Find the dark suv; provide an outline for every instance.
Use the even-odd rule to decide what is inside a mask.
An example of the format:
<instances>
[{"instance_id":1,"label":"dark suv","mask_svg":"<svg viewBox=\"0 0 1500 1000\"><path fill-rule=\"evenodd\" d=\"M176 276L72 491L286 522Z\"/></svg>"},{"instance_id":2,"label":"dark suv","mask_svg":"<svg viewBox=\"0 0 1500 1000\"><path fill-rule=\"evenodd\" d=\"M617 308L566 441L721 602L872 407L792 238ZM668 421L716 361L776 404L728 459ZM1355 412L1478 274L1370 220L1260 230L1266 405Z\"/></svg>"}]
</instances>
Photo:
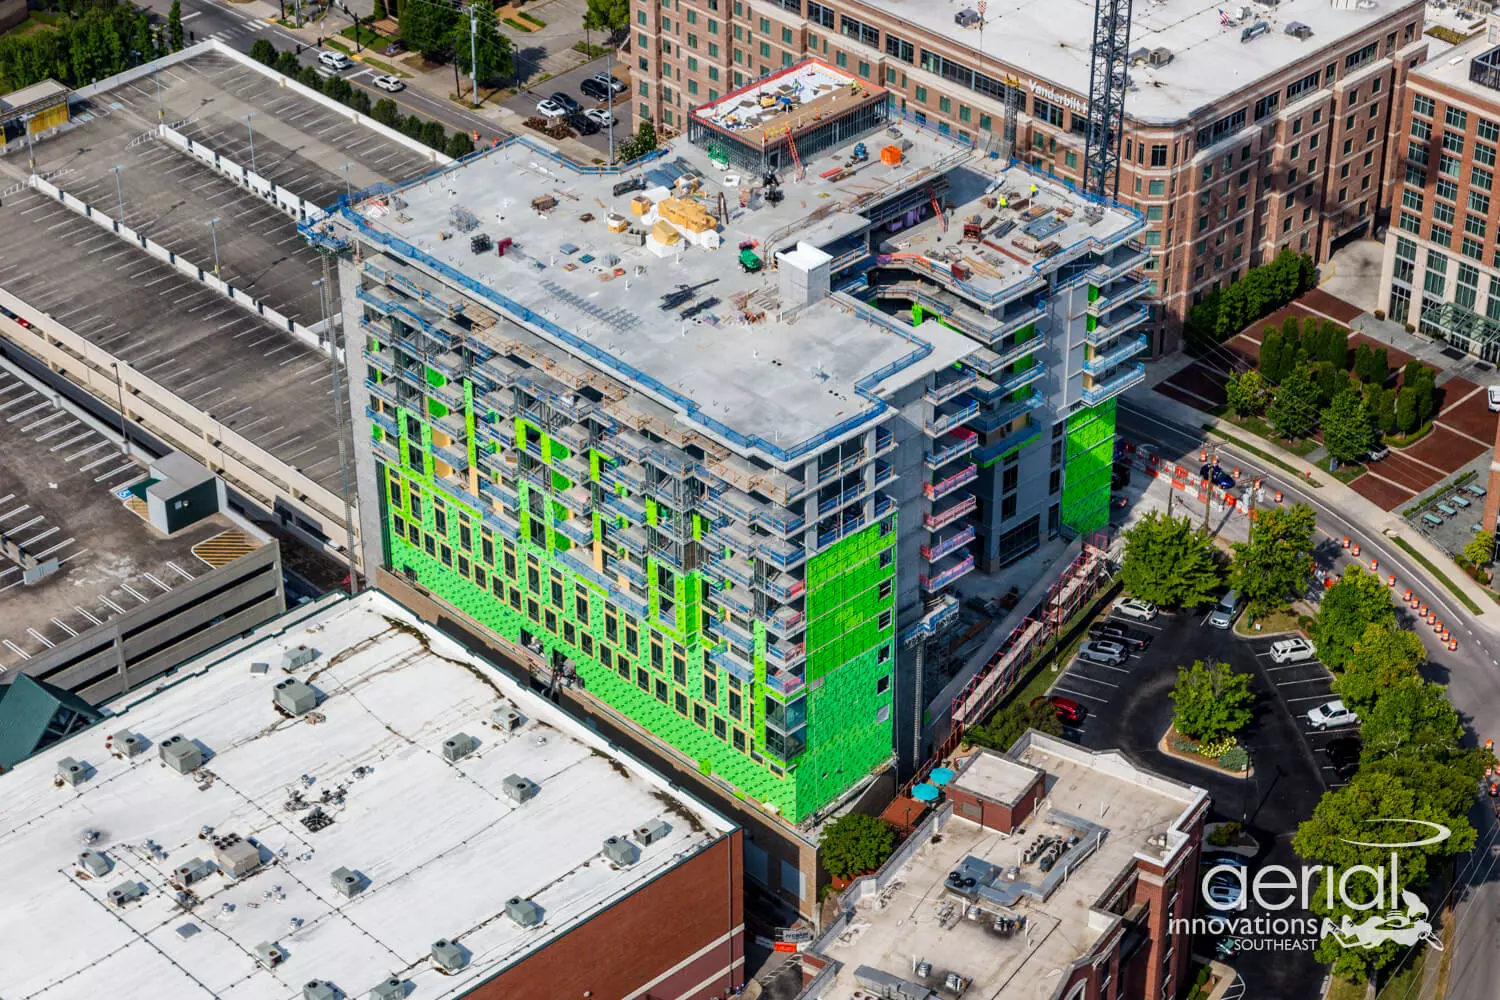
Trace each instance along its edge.
<instances>
[{"instance_id":1,"label":"dark suv","mask_svg":"<svg viewBox=\"0 0 1500 1000\"><path fill-rule=\"evenodd\" d=\"M1357 736L1345 736L1332 741L1321 749L1327 754L1335 777L1341 780L1348 780L1358 769L1359 760L1362 744Z\"/></svg>"},{"instance_id":2,"label":"dark suv","mask_svg":"<svg viewBox=\"0 0 1500 1000\"><path fill-rule=\"evenodd\" d=\"M600 131L600 126L592 120L579 113L574 113L566 116L566 121L568 125L581 135L594 135Z\"/></svg>"},{"instance_id":3,"label":"dark suv","mask_svg":"<svg viewBox=\"0 0 1500 1000\"><path fill-rule=\"evenodd\" d=\"M565 112L571 114L580 113L582 109L581 105L569 95L560 91L549 95L549 99L564 109Z\"/></svg>"},{"instance_id":4,"label":"dark suv","mask_svg":"<svg viewBox=\"0 0 1500 1000\"><path fill-rule=\"evenodd\" d=\"M580 84L580 91L585 95L595 100L602 101L608 99L612 96L610 89L607 85L600 81L589 77Z\"/></svg>"},{"instance_id":5,"label":"dark suv","mask_svg":"<svg viewBox=\"0 0 1500 1000\"><path fill-rule=\"evenodd\" d=\"M1118 642L1131 651L1142 651L1151 644L1152 636L1139 630L1133 629L1118 622L1106 621L1089 627L1090 638Z\"/></svg>"}]
</instances>

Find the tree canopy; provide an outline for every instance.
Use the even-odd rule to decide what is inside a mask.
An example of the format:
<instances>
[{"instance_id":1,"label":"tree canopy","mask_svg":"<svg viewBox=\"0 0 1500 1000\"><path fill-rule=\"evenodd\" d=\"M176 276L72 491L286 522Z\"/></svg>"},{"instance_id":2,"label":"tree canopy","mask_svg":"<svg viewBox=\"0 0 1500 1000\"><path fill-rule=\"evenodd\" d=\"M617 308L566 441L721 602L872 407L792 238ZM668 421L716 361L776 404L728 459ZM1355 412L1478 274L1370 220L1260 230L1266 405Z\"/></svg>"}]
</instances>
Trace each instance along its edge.
<instances>
[{"instance_id":1,"label":"tree canopy","mask_svg":"<svg viewBox=\"0 0 1500 1000\"><path fill-rule=\"evenodd\" d=\"M1282 380L1267 411L1267 418L1278 433L1288 439L1300 438L1306 435L1318 424L1318 386L1314 383L1310 365L1297 363Z\"/></svg>"},{"instance_id":2,"label":"tree canopy","mask_svg":"<svg viewBox=\"0 0 1500 1000\"><path fill-rule=\"evenodd\" d=\"M68 14L50 29L22 35L11 33L0 38L0 76L10 88L20 88L51 78L72 87L81 87L157 57L165 53L165 41L153 34L147 12L114 0L94 0L87 6L70 7Z\"/></svg>"},{"instance_id":3,"label":"tree canopy","mask_svg":"<svg viewBox=\"0 0 1500 1000\"><path fill-rule=\"evenodd\" d=\"M1495 547L1495 535L1491 532L1479 531L1465 546L1462 553L1464 559L1477 568L1481 568L1492 561Z\"/></svg>"},{"instance_id":4,"label":"tree canopy","mask_svg":"<svg viewBox=\"0 0 1500 1000\"><path fill-rule=\"evenodd\" d=\"M480 4L475 6L473 26L473 45L470 38L471 25L469 17L461 17L453 24L449 47L454 55L454 61L465 74L473 73L473 65L477 65L477 77L481 83L490 82L509 76L513 69L513 53L510 39L498 31L493 5Z\"/></svg>"},{"instance_id":5,"label":"tree canopy","mask_svg":"<svg viewBox=\"0 0 1500 1000\"><path fill-rule=\"evenodd\" d=\"M1255 614L1286 605L1303 594L1314 565L1312 557L1316 516L1312 508L1303 503L1287 507L1260 510L1250 528L1248 543L1234 543L1234 559L1231 567L1230 582L1250 603Z\"/></svg>"},{"instance_id":6,"label":"tree canopy","mask_svg":"<svg viewBox=\"0 0 1500 1000\"><path fill-rule=\"evenodd\" d=\"M602 31L612 35L624 29L629 24L629 0L588 0L582 26L588 31Z\"/></svg>"},{"instance_id":7,"label":"tree canopy","mask_svg":"<svg viewBox=\"0 0 1500 1000\"><path fill-rule=\"evenodd\" d=\"M1033 705L1022 702L1012 702L999 710L985 723L966 730L965 738L968 742L1003 752L1007 751L1028 729L1033 728L1051 735L1059 736L1063 734L1063 727L1054 709L1044 702Z\"/></svg>"},{"instance_id":8,"label":"tree canopy","mask_svg":"<svg viewBox=\"0 0 1500 1000\"><path fill-rule=\"evenodd\" d=\"M1358 462L1370 451L1374 443L1374 427L1362 394L1357 387L1350 385L1334 396L1328 409L1323 413L1321 423L1324 444L1329 454L1340 462L1348 464Z\"/></svg>"},{"instance_id":9,"label":"tree canopy","mask_svg":"<svg viewBox=\"0 0 1500 1000\"><path fill-rule=\"evenodd\" d=\"M848 813L834 820L825 830L820 842L820 858L827 871L835 877L850 878L877 869L893 852L895 841L895 833L891 825L880 818L858 813Z\"/></svg>"},{"instance_id":10,"label":"tree canopy","mask_svg":"<svg viewBox=\"0 0 1500 1000\"><path fill-rule=\"evenodd\" d=\"M400 23L401 34L408 46L430 61L446 61L452 54L456 26L461 19L459 9L441 3L422 2L410 4L403 7Z\"/></svg>"},{"instance_id":11,"label":"tree canopy","mask_svg":"<svg viewBox=\"0 0 1500 1000\"><path fill-rule=\"evenodd\" d=\"M1371 623L1367 625L1360 638L1353 643L1342 674L1333 681L1333 689L1360 718L1368 718L1376 702L1385 692L1406 681L1420 680L1419 668L1426 662L1426 651L1419 637L1412 632L1389 625Z\"/></svg>"},{"instance_id":12,"label":"tree canopy","mask_svg":"<svg viewBox=\"0 0 1500 1000\"><path fill-rule=\"evenodd\" d=\"M1381 692L1367 716L1361 719L1361 734L1364 742L1363 759L1403 759L1417 761L1440 760L1456 748L1463 733L1457 712L1448 701L1442 686L1416 678L1408 678Z\"/></svg>"},{"instance_id":13,"label":"tree canopy","mask_svg":"<svg viewBox=\"0 0 1500 1000\"><path fill-rule=\"evenodd\" d=\"M1170 695L1174 705L1174 726L1179 733L1191 739L1206 741L1231 735L1243 728L1251 719L1255 694L1249 689L1251 675L1234 672L1228 663L1196 660L1191 668L1179 667L1177 681Z\"/></svg>"},{"instance_id":14,"label":"tree canopy","mask_svg":"<svg viewBox=\"0 0 1500 1000\"><path fill-rule=\"evenodd\" d=\"M1211 601L1224 578L1224 568L1210 537L1194 527L1188 518L1169 518L1162 512L1152 511L1125 533L1126 545L1122 565L1121 578L1127 590L1144 600L1167 607L1193 606Z\"/></svg>"},{"instance_id":15,"label":"tree canopy","mask_svg":"<svg viewBox=\"0 0 1500 1000\"><path fill-rule=\"evenodd\" d=\"M1242 373L1231 373L1226 384L1226 394L1227 402L1237 415L1244 417L1257 417L1264 413L1271 397L1271 387L1261 372L1252 369Z\"/></svg>"},{"instance_id":16,"label":"tree canopy","mask_svg":"<svg viewBox=\"0 0 1500 1000\"><path fill-rule=\"evenodd\" d=\"M1325 592L1318 615L1310 631L1318 649L1319 659L1332 670L1343 670L1350 661L1355 643L1364 637L1367 626L1372 624L1391 629L1396 628L1396 618L1389 591L1378 576L1355 565L1349 567L1339 582Z\"/></svg>"}]
</instances>

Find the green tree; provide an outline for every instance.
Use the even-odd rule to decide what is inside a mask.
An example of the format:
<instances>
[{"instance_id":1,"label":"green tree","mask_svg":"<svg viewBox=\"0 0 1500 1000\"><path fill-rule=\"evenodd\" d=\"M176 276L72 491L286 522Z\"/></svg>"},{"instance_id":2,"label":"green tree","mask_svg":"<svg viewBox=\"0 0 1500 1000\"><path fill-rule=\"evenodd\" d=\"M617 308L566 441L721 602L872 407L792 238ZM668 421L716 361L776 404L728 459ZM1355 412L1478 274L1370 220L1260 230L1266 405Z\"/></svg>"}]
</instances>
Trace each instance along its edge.
<instances>
[{"instance_id":1,"label":"green tree","mask_svg":"<svg viewBox=\"0 0 1500 1000\"><path fill-rule=\"evenodd\" d=\"M324 83L324 94L334 100L347 104L355 90L348 80L341 77L329 77Z\"/></svg>"},{"instance_id":2,"label":"green tree","mask_svg":"<svg viewBox=\"0 0 1500 1000\"><path fill-rule=\"evenodd\" d=\"M513 70L513 55L510 39L498 31L493 7L487 3L475 6L476 13L473 24L474 38L471 46L470 31L471 25L468 17L461 18L454 25L450 47L456 63L465 74L471 74L471 52L477 62L477 77L481 83L487 83L509 76Z\"/></svg>"},{"instance_id":3,"label":"green tree","mask_svg":"<svg viewBox=\"0 0 1500 1000\"><path fill-rule=\"evenodd\" d=\"M1495 545L1495 538L1494 533L1481 531L1476 533L1474 537L1463 549L1462 556L1468 563L1476 568L1483 568L1493 560Z\"/></svg>"},{"instance_id":4,"label":"green tree","mask_svg":"<svg viewBox=\"0 0 1500 1000\"><path fill-rule=\"evenodd\" d=\"M1273 382L1279 378L1281 357L1285 340L1279 329L1267 326L1263 331L1258 361L1259 370L1263 377Z\"/></svg>"},{"instance_id":5,"label":"green tree","mask_svg":"<svg viewBox=\"0 0 1500 1000\"><path fill-rule=\"evenodd\" d=\"M1253 417L1260 416L1265 410L1271 392L1264 378L1259 371L1252 369L1241 373L1231 373L1226 384L1226 396L1229 406L1240 416Z\"/></svg>"},{"instance_id":6,"label":"green tree","mask_svg":"<svg viewBox=\"0 0 1500 1000\"><path fill-rule=\"evenodd\" d=\"M1419 415L1418 392L1413 386L1403 385L1399 390L1396 397L1395 412L1395 421L1397 429L1403 434L1409 434L1415 431L1419 425Z\"/></svg>"},{"instance_id":7,"label":"green tree","mask_svg":"<svg viewBox=\"0 0 1500 1000\"><path fill-rule=\"evenodd\" d=\"M645 156L656 149L658 142L653 123L648 119L642 119L639 124L636 133L618 144L617 154L619 159L627 162Z\"/></svg>"},{"instance_id":8,"label":"green tree","mask_svg":"<svg viewBox=\"0 0 1500 1000\"><path fill-rule=\"evenodd\" d=\"M378 21L386 19L389 15L384 0L374 0L371 17L372 21Z\"/></svg>"},{"instance_id":9,"label":"green tree","mask_svg":"<svg viewBox=\"0 0 1500 1000\"><path fill-rule=\"evenodd\" d=\"M1369 346L1363 343L1356 346L1353 368L1355 374L1361 381L1371 382L1371 367L1373 360L1373 352Z\"/></svg>"},{"instance_id":10,"label":"green tree","mask_svg":"<svg viewBox=\"0 0 1500 1000\"><path fill-rule=\"evenodd\" d=\"M462 130L455 130L448 138L444 151L451 158L457 159L475 151L470 135Z\"/></svg>"},{"instance_id":11,"label":"green tree","mask_svg":"<svg viewBox=\"0 0 1500 1000\"><path fill-rule=\"evenodd\" d=\"M1257 617L1272 609L1284 606L1303 594L1314 565L1312 557L1317 516L1312 508L1303 503L1286 507L1274 507L1262 510L1251 526L1247 542L1233 544L1234 556L1230 571L1230 583L1249 601L1252 614Z\"/></svg>"},{"instance_id":12,"label":"green tree","mask_svg":"<svg viewBox=\"0 0 1500 1000\"><path fill-rule=\"evenodd\" d=\"M1341 463L1356 463L1367 455L1374 443L1374 433L1369 412L1359 391L1351 386L1335 396L1327 410L1323 412L1321 424L1324 444L1329 454Z\"/></svg>"},{"instance_id":13,"label":"green tree","mask_svg":"<svg viewBox=\"0 0 1500 1000\"><path fill-rule=\"evenodd\" d=\"M1367 716L1361 719L1362 759L1403 759L1419 762L1444 759L1458 750L1463 733L1457 712L1448 701L1443 687L1417 677L1403 681L1381 692Z\"/></svg>"},{"instance_id":14,"label":"green tree","mask_svg":"<svg viewBox=\"0 0 1500 1000\"><path fill-rule=\"evenodd\" d=\"M423 133L423 128L424 124L421 118L414 114L411 114L402 119L400 128L404 135L415 140L421 141Z\"/></svg>"},{"instance_id":15,"label":"green tree","mask_svg":"<svg viewBox=\"0 0 1500 1000\"><path fill-rule=\"evenodd\" d=\"M1347 370L1349 366L1348 347L1348 331L1330 322L1325 320L1321 327L1324 345L1323 359L1331 363L1340 370Z\"/></svg>"},{"instance_id":16,"label":"green tree","mask_svg":"<svg viewBox=\"0 0 1500 1000\"><path fill-rule=\"evenodd\" d=\"M298 70L297 77L297 82L313 90L321 92L322 88L322 78L312 66L303 66Z\"/></svg>"},{"instance_id":17,"label":"green tree","mask_svg":"<svg viewBox=\"0 0 1500 1000\"><path fill-rule=\"evenodd\" d=\"M178 51L183 48L184 34L182 20L181 0L172 0L168 16L168 27L171 51Z\"/></svg>"},{"instance_id":18,"label":"green tree","mask_svg":"<svg viewBox=\"0 0 1500 1000\"><path fill-rule=\"evenodd\" d=\"M1179 667L1177 682L1170 694L1174 707L1173 725L1180 734L1194 740L1209 741L1232 735L1247 725L1253 716L1254 693L1250 689L1251 675L1234 672L1228 663L1196 660L1191 668Z\"/></svg>"},{"instance_id":19,"label":"green tree","mask_svg":"<svg viewBox=\"0 0 1500 1000\"><path fill-rule=\"evenodd\" d=\"M1268 421L1283 438L1292 439L1304 437L1316 426L1318 415L1317 388L1313 381L1308 366L1301 365L1294 368L1282 381L1267 411Z\"/></svg>"},{"instance_id":20,"label":"green tree","mask_svg":"<svg viewBox=\"0 0 1500 1000\"><path fill-rule=\"evenodd\" d=\"M1372 351L1372 358L1369 381L1375 385L1383 385L1389 379L1388 349L1382 346Z\"/></svg>"},{"instance_id":21,"label":"green tree","mask_svg":"<svg viewBox=\"0 0 1500 1000\"><path fill-rule=\"evenodd\" d=\"M447 133L441 122L430 121L423 124L420 139L426 145L436 150L441 151L446 147L448 139Z\"/></svg>"},{"instance_id":22,"label":"green tree","mask_svg":"<svg viewBox=\"0 0 1500 1000\"><path fill-rule=\"evenodd\" d=\"M1417 635L1402 628L1372 623L1366 626L1360 638L1353 643L1344 671L1333 681L1333 689L1353 711L1363 718L1367 717L1382 693L1406 681L1421 679L1419 669L1426 661L1425 648Z\"/></svg>"},{"instance_id":23,"label":"green tree","mask_svg":"<svg viewBox=\"0 0 1500 1000\"><path fill-rule=\"evenodd\" d=\"M1023 702L1012 702L996 712L987 722L967 730L964 737L967 742L1005 753L1029 728L1057 736L1063 735L1063 727L1054 709L1044 702L1033 705Z\"/></svg>"},{"instance_id":24,"label":"green tree","mask_svg":"<svg viewBox=\"0 0 1500 1000\"><path fill-rule=\"evenodd\" d=\"M418 52L427 60L437 62L447 61L451 57L455 26L461 18L459 10L444 3L428 2L416 2L403 8L400 24L401 35L410 48Z\"/></svg>"},{"instance_id":25,"label":"green tree","mask_svg":"<svg viewBox=\"0 0 1500 1000\"><path fill-rule=\"evenodd\" d=\"M351 109L361 114L367 115L371 112L372 103L367 92L361 89L355 89L346 102Z\"/></svg>"},{"instance_id":26,"label":"green tree","mask_svg":"<svg viewBox=\"0 0 1500 1000\"><path fill-rule=\"evenodd\" d=\"M1468 802L1458 811L1443 808L1443 802L1404 780L1405 776L1384 766L1360 770L1347 786L1323 795L1311 818L1299 825L1292 844L1307 864L1332 866L1335 872L1345 872L1357 865L1390 868L1392 848L1360 846L1360 842L1403 839L1420 840L1428 829L1380 822L1393 817L1439 823L1454 831L1443 843L1396 849L1402 888L1417 892L1435 872L1442 858L1463 854L1473 847L1476 835L1465 814L1472 801L1472 782ZM1333 963L1335 973L1362 978L1400 958L1408 949L1390 942L1373 949L1343 947L1333 935L1324 936L1314 953L1320 962ZM1368 917L1368 907L1358 910L1345 906L1336 891L1332 908L1327 903L1328 892L1320 884L1311 895L1314 912L1339 926L1346 917L1355 924ZM1360 906L1376 900L1373 878L1347 878L1344 895ZM1403 909L1402 901L1385 898L1378 910Z\"/></svg>"},{"instance_id":27,"label":"green tree","mask_svg":"<svg viewBox=\"0 0 1500 1000\"><path fill-rule=\"evenodd\" d=\"M859 813L848 813L834 820L825 830L820 841L820 858L826 870L835 877L848 879L877 869L890 857L895 845L895 832L891 825L880 818Z\"/></svg>"},{"instance_id":28,"label":"green tree","mask_svg":"<svg viewBox=\"0 0 1500 1000\"><path fill-rule=\"evenodd\" d=\"M266 66L274 66L277 58L277 52L273 44L266 39L257 39L252 45L249 54L252 59Z\"/></svg>"},{"instance_id":29,"label":"green tree","mask_svg":"<svg viewBox=\"0 0 1500 1000\"><path fill-rule=\"evenodd\" d=\"M1141 599L1167 607L1192 606L1206 603L1214 597L1224 578L1224 569L1210 537L1193 526L1187 517L1169 518L1163 512L1152 511L1125 533L1126 545L1120 575L1125 588Z\"/></svg>"},{"instance_id":30,"label":"green tree","mask_svg":"<svg viewBox=\"0 0 1500 1000\"><path fill-rule=\"evenodd\" d=\"M588 0L582 24L587 31L599 31L604 32L612 37L624 29L629 24L629 0Z\"/></svg>"},{"instance_id":31,"label":"green tree","mask_svg":"<svg viewBox=\"0 0 1500 1000\"><path fill-rule=\"evenodd\" d=\"M1436 370L1426 366L1420 366L1412 383L1416 393L1418 427L1424 424L1434 415L1436 408Z\"/></svg>"},{"instance_id":32,"label":"green tree","mask_svg":"<svg viewBox=\"0 0 1500 1000\"><path fill-rule=\"evenodd\" d=\"M1337 584L1325 591L1317 617L1310 631L1318 649L1319 659L1332 670L1344 670L1351 660L1355 645L1365 634L1367 627L1372 624L1388 629L1396 629L1396 617L1389 590L1379 576L1365 571L1357 565L1351 565Z\"/></svg>"},{"instance_id":33,"label":"green tree","mask_svg":"<svg viewBox=\"0 0 1500 1000\"><path fill-rule=\"evenodd\" d=\"M293 51L287 50L281 52L277 55L274 68L284 75L291 77L297 77L302 67L297 57Z\"/></svg>"},{"instance_id":34,"label":"green tree","mask_svg":"<svg viewBox=\"0 0 1500 1000\"><path fill-rule=\"evenodd\" d=\"M384 98L377 101L371 111L371 118L381 124L397 129L401 123L401 117L398 106L392 99Z\"/></svg>"}]
</instances>

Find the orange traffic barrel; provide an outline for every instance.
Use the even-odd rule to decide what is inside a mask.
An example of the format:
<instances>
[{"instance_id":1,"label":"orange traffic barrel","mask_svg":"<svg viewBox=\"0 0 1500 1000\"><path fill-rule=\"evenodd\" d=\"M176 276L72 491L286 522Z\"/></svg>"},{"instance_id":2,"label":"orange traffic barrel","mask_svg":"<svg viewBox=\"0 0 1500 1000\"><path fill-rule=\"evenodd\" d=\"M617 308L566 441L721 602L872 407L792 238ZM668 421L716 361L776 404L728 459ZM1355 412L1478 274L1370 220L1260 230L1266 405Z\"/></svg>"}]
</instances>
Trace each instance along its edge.
<instances>
[{"instance_id":1,"label":"orange traffic barrel","mask_svg":"<svg viewBox=\"0 0 1500 1000\"><path fill-rule=\"evenodd\" d=\"M1350 540L1348 536L1344 536L1342 544L1344 549L1348 549L1350 546Z\"/></svg>"},{"instance_id":2,"label":"orange traffic barrel","mask_svg":"<svg viewBox=\"0 0 1500 1000\"><path fill-rule=\"evenodd\" d=\"M1323 582L1325 589L1330 589L1338 583L1338 578L1335 576L1330 574L1324 578Z\"/></svg>"},{"instance_id":3,"label":"orange traffic barrel","mask_svg":"<svg viewBox=\"0 0 1500 1000\"><path fill-rule=\"evenodd\" d=\"M1409 602L1411 599L1411 590L1408 588L1404 590L1403 598L1402 599L1403 603Z\"/></svg>"},{"instance_id":4,"label":"orange traffic barrel","mask_svg":"<svg viewBox=\"0 0 1500 1000\"><path fill-rule=\"evenodd\" d=\"M1426 618L1428 614L1428 610L1426 604L1421 604L1419 607L1419 612L1418 617L1422 618Z\"/></svg>"},{"instance_id":5,"label":"orange traffic barrel","mask_svg":"<svg viewBox=\"0 0 1500 1000\"><path fill-rule=\"evenodd\" d=\"M1457 643L1456 639L1449 641L1448 648L1451 651L1455 651L1457 647Z\"/></svg>"},{"instance_id":6,"label":"orange traffic barrel","mask_svg":"<svg viewBox=\"0 0 1500 1000\"><path fill-rule=\"evenodd\" d=\"M1351 545L1351 552L1353 556L1358 557L1360 554L1360 545L1356 542Z\"/></svg>"},{"instance_id":7,"label":"orange traffic barrel","mask_svg":"<svg viewBox=\"0 0 1500 1000\"><path fill-rule=\"evenodd\" d=\"M1279 504L1283 502L1283 496L1282 491L1275 491L1275 502Z\"/></svg>"},{"instance_id":8,"label":"orange traffic barrel","mask_svg":"<svg viewBox=\"0 0 1500 1000\"><path fill-rule=\"evenodd\" d=\"M1396 580L1395 574L1388 575L1388 586L1393 588Z\"/></svg>"},{"instance_id":9,"label":"orange traffic barrel","mask_svg":"<svg viewBox=\"0 0 1500 1000\"><path fill-rule=\"evenodd\" d=\"M1378 561L1373 557L1370 561L1370 569L1372 573L1377 571L1378 567Z\"/></svg>"}]
</instances>

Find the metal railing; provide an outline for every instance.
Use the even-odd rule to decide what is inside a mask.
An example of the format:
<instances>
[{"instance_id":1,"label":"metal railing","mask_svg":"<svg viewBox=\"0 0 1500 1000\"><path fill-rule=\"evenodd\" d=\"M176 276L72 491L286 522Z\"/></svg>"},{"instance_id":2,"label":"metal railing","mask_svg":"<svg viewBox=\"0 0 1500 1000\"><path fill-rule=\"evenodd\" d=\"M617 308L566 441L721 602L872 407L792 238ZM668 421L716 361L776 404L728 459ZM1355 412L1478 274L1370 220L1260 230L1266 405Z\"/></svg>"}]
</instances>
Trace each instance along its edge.
<instances>
[{"instance_id":1,"label":"metal railing","mask_svg":"<svg viewBox=\"0 0 1500 1000\"><path fill-rule=\"evenodd\" d=\"M1102 375L1128 359L1150 348L1150 339L1148 335L1142 335L1128 341L1104 354L1085 360L1083 370L1092 376Z\"/></svg>"},{"instance_id":2,"label":"metal railing","mask_svg":"<svg viewBox=\"0 0 1500 1000\"><path fill-rule=\"evenodd\" d=\"M970 524L965 524L960 531L941 540L934 545L922 545L921 550L922 556L930 562L934 563L971 542L977 536L974 526Z\"/></svg>"},{"instance_id":3,"label":"metal railing","mask_svg":"<svg viewBox=\"0 0 1500 1000\"><path fill-rule=\"evenodd\" d=\"M1151 284L1143 279L1136 278L1120 283L1107 294L1089 303L1088 310L1098 315L1123 305L1145 294Z\"/></svg>"},{"instance_id":4,"label":"metal railing","mask_svg":"<svg viewBox=\"0 0 1500 1000\"><path fill-rule=\"evenodd\" d=\"M938 440L934 449L924 454L924 463L929 469L936 470L942 466L975 450L979 445L979 436L975 431L965 428L960 428L952 433L948 438Z\"/></svg>"},{"instance_id":5,"label":"metal railing","mask_svg":"<svg viewBox=\"0 0 1500 1000\"><path fill-rule=\"evenodd\" d=\"M1122 334L1146 321L1149 317L1149 307L1143 304L1137 308L1129 311L1124 315L1106 322L1101 316L1095 329L1086 333L1086 341L1091 344L1099 344Z\"/></svg>"},{"instance_id":6,"label":"metal railing","mask_svg":"<svg viewBox=\"0 0 1500 1000\"><path fill-rule=\"evenodd\" d=\"M924 421L924 428L928 436L935 437L944 433L960 425L966 420L978 413L979 405L976 401L947 414L939 414Z\"/></svg>"},{"instance_id":7,"label":"metal railing","mask_svg":"<svg viewBox=\"0 0 1500 1000\"><path fill-rule=\"evenodd\" d=\"M938 500L950 494L962 486L974 481L978 478L978 469L975 464L971 463L958 472L936 483L929 483L923 484L923 495L932 500Z\"/></svg>"},{"instance_id":8,"label":"metal railing","mask_svg":"<svg viewBox=\"0 0 1500 1000\"><path fill-rule=\"evenodd\" d=\"M973 494L968 494L958 502L943 510L928 513L923 516L924 527L929 531L936 531L954 522L976 509L978 504L977 498Z\"/></svg>"},{"instance_id":9,"label":"metal railing","mask_svg":"<svg viewBox=\"0 0 1500 1000\"><path fill-rule=\"evenodd\" d=\"M933 576L921 575L918 580L923 591L931 592L941 589L951 584L974 569L975 561L971 554L949 568Z\"/></svg>"},{"instance_id":10,"label":"metal railing","mask_svg":"<svg viewBox=\"0 0 1500 1000\"><path fill-rule=\"evenodd\" d=\"M1097 405L1144 381L1145 377L1145 363L1137 363L1123 369L1116 375L1106 381L1096 382L1094 386L1083 389L1082 398L1086 405Z\"/></svg>"},{"instance_id":11,"label":"metal railing","mask_svg":"<svg viewBox=\"0 0 1500 1000\"><path fill-rule=\"evenodd\" d=\"M951 399L971 388L978 380L978 374L970 370L964 370L956 377L940 385L927 389L923 397L928 402L934 405L938 405Z\"/></svg>"}]
</instances>

